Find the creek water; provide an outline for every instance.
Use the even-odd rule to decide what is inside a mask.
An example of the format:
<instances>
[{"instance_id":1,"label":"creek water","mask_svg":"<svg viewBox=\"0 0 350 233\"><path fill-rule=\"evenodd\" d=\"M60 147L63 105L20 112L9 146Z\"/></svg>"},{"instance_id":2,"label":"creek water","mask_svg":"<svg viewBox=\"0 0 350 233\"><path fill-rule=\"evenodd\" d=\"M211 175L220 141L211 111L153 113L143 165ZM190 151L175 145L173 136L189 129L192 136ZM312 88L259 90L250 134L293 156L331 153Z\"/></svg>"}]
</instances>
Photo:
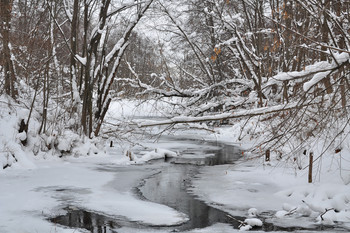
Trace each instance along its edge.
<instances>
[{"instance_id":1,"label":"creek water","mask_svg":"<svg viewBox=\"0 0 350 233\"><path fill-rule=\"evenodd\" d=\"M151 201L169 206L189 216L189 221L181 225L174 227L174 230L181 231L198 228L203 228L219 222L224 223L229 223L233 225L237 228L239 223L228 217L226 213L218 209L214 208L199 200L187 191L188 187L191 185L191 181L198 173L202 165L203 166L211 166L225 164L233 164L239 157L241 153L237 147L230 145L225 145L217 143L201 142L195 142L198 143L202 143L203 147L210 146L216 147L212 149L207 149L200 152L211 156L200 158L193 158L196 156L192 156L189 158L183 157L167 159L168 166L162 166L162 169L157 173L145 179L144 180L142 185L138 187L140 195ZM183 151L184 154L190 154L195 152L190 150L191 151ZM245 220L239 217L235 217L241 220Z\"/></svg>"},{"instance_id":2,"label":"creek water","mask_svg":"<svg viewBox=\"0 0 350 233\"><path fill-rule=\"evenodd\" d=\"M74 208L65 208L66 214L54 217L49 220L55 223L73 228L81 228L86 229L92 232L116 232L119 227L124 226L140 228L163 228L168 230L181 231L197 228L203 228L218 222L229 223L237 228L239 223L230 219L224 211L214 208L199 200L187 191L194 176L198 174L200 167L205 166L211 166L223 164L233 164L239 157L241 153L238 147L214 142L207 142L196 140L189 140L170 139L168 138L164 140L170 140L175 141L170 149L188 156L183 156L176 158L169 158L162 160L154 160L145 165L139 166L133 166L135 170L142 169L147 169L152 170L152 174L142 179L139 185L133 189L135 193L139 198L166 205L188 215L189 219L186 223L176 226L169 227L149 226L136 222L130 222L122 217L116 217L112 218L98 213L93 213L85 210ZM116 170L113 166L101 168L107 172L112 172ZM185 143L187 147L182 147ZM244 219L237 217L242 220Z\"/></svg>"}]
</instances>

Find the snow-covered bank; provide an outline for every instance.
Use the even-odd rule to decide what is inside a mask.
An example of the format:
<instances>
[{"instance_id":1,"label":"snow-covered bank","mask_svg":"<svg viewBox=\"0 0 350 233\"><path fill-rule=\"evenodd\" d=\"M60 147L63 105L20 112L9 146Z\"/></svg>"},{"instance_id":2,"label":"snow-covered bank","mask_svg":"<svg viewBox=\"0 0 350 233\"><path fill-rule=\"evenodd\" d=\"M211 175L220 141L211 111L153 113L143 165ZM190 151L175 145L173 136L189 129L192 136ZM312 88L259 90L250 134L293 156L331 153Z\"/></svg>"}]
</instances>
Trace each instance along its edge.
<instances>
[{"instance_id":1,"label":"snow-covered bank","mask_svg":"<svg viewBox=\"0 0 350 233\"><path fill-rule=\"evenodd\" d=\"M200 229L195 229L187 231L184 232L193 233L233 233L240 232L239 230L235 229L233 229L231 225L219 223L212 226L206 228ZM123 233L167 233L170 231L162 230L158 230L154 229L150 230L130 228L125 228L118 229L118 232ZM257 233L259 233L259 231L254 231Z\"/></svg>"},{"instance_id":2,"label":"snow-covered bank","mask_svg":"<svg viewBox=\"0 0 350 233\"><path fill-rule=\"evenodd\" d=\"M203 168L200 175L192 182L194 187L190 190L201 199L212 205L225 210L232 214L244 215L249 208L256 208L261 212L268 212L267 220L282 225L293 225L312 226L316 224L338 224L349 227L350 223L350 208L349 204L350 196L349 182L350 178L350 153L346 138L344 138L340 152L332 153L331 149L324 153L324 147L323 140L316 141L303 151L298 150L288 153L293 148L283 148L278 151L271 151L271 162L264 162L264 152L261 148L255 149L254 154L244 153L240 162L234 165L227 165ZM264 140L264 123L259 123L253 120L248 125L246 119L237 122L232 126L226 126L217 128L209 127L205 124L180 124L175 126L172 134L185 138L190 138L206 140L216 140L231 144L235 144L241 147L249 149L254 145ZM308 185L308 163L310 150L314 153L315 157L313 173L313 183ZM242 132L242 126L246 127Z\"/></svg>"},{"instance_id":3,"label":"snow-covered bank","mask_svg":"<svg viewBox=\"0 0 350 233\"><path fill-rule=\"evenodd\" d=\"M320 224L339 226L350 229L350 189L349 185L343 183L338 174L332 173L330 160L336 163L336 158L323 160L324 178L311 184L307 182L308 177L307 170L302 170L298 171L284 164L279 164L276 162L265 163L261 158L248 161L243 157L240 163L233 165L227 165L203 168L201 172L192 182L193 186L191 190L195 195L209 204L226 211L233 215L238 215L242 216L249 208L256 208L261 215L266 221L283 226L291 226L314 227Z\"/></svg>"},{"instance_id":4,"label":"snow-covered bank","mask_svg":"<svg viewBox=\"0 0 350 233\"><path fill-rule=\"evenodd\" d=\"M180 223L187 220L187 216L172 209L166 206L141 200L132 193L131 190L141 178L151 171L146 171L134 170L128 173L125 169L116 167L114 171L106 171L102 169L112 164L113 157L105 156L93 156L88 158L68 159L64 161L38 162L35 170L14 170L1 174L0 185L5 192L1 192L0 197L0 226L1 232L7 233L18 232L72 232L72 229L66 229L58 225L49 222L45 218L55 216L61 212L63 207L68 205L90 210L94 212L99 212L111 216L123 216L132 221L136 221L153 225L171 225Z\"/></svg>"},{"instance_id":5,"label":"snow-covered bank","mask_svg":"<svg viewBox=\"0 0 350 233\"><path fill-rule=\"evenodd\" d=\"M42 114L37 110L43 107L36 103L30 110L30 96L26 99L22 98L19 102L5 95L0 95L0 172L5 169L7 170L16 169L32 169L36 167L36 161L44 160L61 157L65 155L77 156L85 156L102 152L95 146L101 142L97 139L90 139L83 135L79 135L73 128L75 123L73 118L67 122L61 123L66 119L60 119L57 115L64 118L67 113L55 106L55 111L49 111L47 118L50 123L43 123ZM45 133L43 128L46 128Z\"/></svg>"},{"instance_id":6,"label":"snow-covered bank","mask_svg":"<svg viewBox=\"0 0 350 233\"><path fill-rule=\"evenodd\" d=\"M32 168L36 167L32 160L33 156L33 151L27 150L21 146L21 141L26 140L28 136L25 132L19 132L21 121L27 115L29 111L25 109L20 106L13 107L14 103L10 98L6 98L3 94L0 97L0 173L4 168L12 166L17 167Z\"/></svg>"},{"instance_id":7,"label":"snow-covered bank","mask_svg":"<svg viewBox=\"0 0 350 233\"><path fill-rule=\"evenodd\" d=\"M141 200L131 192L132 187L137 187L138 181L151 174L145 167L147 161L166 157L201 158L212 155L197 153L205 150L210 151L213 146L184 140L190 138L198 140L216 140L248 148L259 138L255 138L245 131L246 136L242 141L237 140L242 134L240 129L244 121L218 128L214 128L204 124L198 125L177 125L171 133L178 139L170 142L166 140L152 140L128 138L129 140L109 148L109 137L104 144L97 139L80 141L67 131L56 139L60 149L71 150L70 154L61 158L51 150L46 152L42 151L36 155L30 151L26 155L25 150L35 148L33 142L42 142L42 140L35 140L34 135L29 135L29 146L25 148L17 138L20 113L7 119L4 111L0 123L11 132L12 142L16 144L33 166L24 166L19 161L0 173L0 187L7 191L0 194L0 232L20 232L25 230L29 232L66 232L67 230L49 222L45 218L58 215L67 204L76 207L113 217L123 216L129 220L154 225L170 225L187 221L187 216L169 207ZM244 152L240 161L233 165L223 165L211 167L202 167L201 172L192 182L191 192L207 203L228 212L233 215L247 216L247 209L258 208L257 218L283 226L298 225L314 227L314 224L332 224L336 226L348 226L350 221L349 192L349 154L348 148L345 143L341 150L333 154L326 154L316 161L314 167L314 184L307 184L307 167L308 156L301 154L290 154L281 157L276 151L271 151L271 162L265 163L261 154ZM217 224L211 228L194 230L189 232L236 232L230 225ZM123 100L123 105L128 106L129 110L124 113L128 116L137 117L131 110L135 107L135 103ZM261 130L260 126L250 124L247 130ZM7 134L1 130L0 139L8 139ZM121 231L138 232L132 228L122 228ZM147 103L145 103L142 114L147 115ZM153 132L160 132L164 129L154 127ZM182 148L184 153L179 153L176 148ZM20 219L23 224L18 225L17 219ZM318 155L320 151L314 150L314 154ZM141 166L128 166L135 163ZM151 116L161 116L156 113ZM138 140L133 145L132 140ZM113 116L108 116L111 121Z\"/></svg>"}]
</instances>

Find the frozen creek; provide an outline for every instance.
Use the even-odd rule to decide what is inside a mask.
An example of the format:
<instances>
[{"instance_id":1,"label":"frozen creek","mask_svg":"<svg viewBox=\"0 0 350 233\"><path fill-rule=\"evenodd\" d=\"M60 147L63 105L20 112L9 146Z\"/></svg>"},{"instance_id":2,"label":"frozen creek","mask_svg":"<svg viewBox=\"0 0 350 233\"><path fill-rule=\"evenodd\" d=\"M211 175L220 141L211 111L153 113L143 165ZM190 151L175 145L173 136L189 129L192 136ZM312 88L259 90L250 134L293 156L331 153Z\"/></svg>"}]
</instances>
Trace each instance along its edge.
<instances>
[{"instance_id":1,"label":"frozen creek","mask_svg":"<svg viewBox=\"0 0 350 233\"><path fill-rule=\"evenodd\" d=\"M101 164L97 169L104 172L116 173L113 181L108 184L111 188L119 189L120 183L126 183L138 177L137 181L134 185L133 192L139 199L153 202L168 206L188 216L189 220L184 223L167 226L154 226L140 222L128 220L124 217L109 216L68 205L65 207L66 213L49 219L51 222L71 228L80 228L85 229L91 232L117 232L123 228L148 230L151 231L181 232L199 228L205 228L217 223L223 223L231 225L233 229L237 229L240 223L227 216L226 212L213 207L198 199L187 190L191 185L191 180L195 178L198 173L207 166L214 166L226 164L233 164L241 157L241 152L239 148L235 146L214 142L206 142L195 140L183 140L166 138L165 140L177 141L169 149L185 155L177 158L170 158L163 160L154 160L142 165L126 166L128 167L121 166ZM293 227L278 227L268 223L264 223L263 227L257 229L263 231L288 231L309 230L324 231L324 227L309 229L304 229ZM196 145L193 147L185 147L185 150L180 147L185 144L187 145L191 144ZM56 192L65 192L70 191L63 189L57 189ZM245 217L233 216L237 219L243 221ZM264 213L267 218L271 213Z\"/></svg>"}]
</instances>

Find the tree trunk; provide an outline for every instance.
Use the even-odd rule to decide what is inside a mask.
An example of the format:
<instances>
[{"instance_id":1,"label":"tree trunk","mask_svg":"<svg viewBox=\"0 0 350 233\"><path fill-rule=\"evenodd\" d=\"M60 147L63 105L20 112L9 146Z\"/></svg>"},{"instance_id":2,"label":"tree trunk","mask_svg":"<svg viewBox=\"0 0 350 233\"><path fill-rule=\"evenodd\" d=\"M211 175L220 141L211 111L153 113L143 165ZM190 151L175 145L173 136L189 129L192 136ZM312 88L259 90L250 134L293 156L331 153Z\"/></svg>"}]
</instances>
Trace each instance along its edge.
<instances>
[{"instance_id":1,"label":"tree trunk","mask_svg":"<svg viewBox=\"0 0 350 233\"><path fill-rule=\"evenodd\" d=\"M12 6L13 0L0 0L0 28L2 37L3 47L2 56L3 66L5 81L5 92L10 96L15 99L17 95L17 92L15 88L16 76L14 70L13 63L11 57L10 34L10 29Z\"/></svg>"},{"instance_id":2,"label":"tree trunk","mask_svg":"<svg viewBox=\"0 0 350 233\"><path fill-rule=\"evenodd\" d=\"M79 0L74 0L73 11L71 26L71 33L70 40L71 48L72 52L70 58L70 73L71 77L70 83L71 93L71 97L74 103L74 97L73 93L74 89L73 87L73 83L76 79L76 64L75 57L77 50L77 30L78 24L79 4Z\"/></svg>"}]
</instances>

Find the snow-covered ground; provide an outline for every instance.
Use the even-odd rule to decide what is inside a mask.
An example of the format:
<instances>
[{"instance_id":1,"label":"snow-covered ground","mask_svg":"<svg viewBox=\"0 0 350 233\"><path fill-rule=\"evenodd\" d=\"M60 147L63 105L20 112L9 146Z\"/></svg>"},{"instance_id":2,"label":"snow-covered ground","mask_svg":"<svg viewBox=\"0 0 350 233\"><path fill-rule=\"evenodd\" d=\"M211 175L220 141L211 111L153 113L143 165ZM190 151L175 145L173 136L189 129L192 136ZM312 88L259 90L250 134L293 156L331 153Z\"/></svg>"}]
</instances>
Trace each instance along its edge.
<instances>
[{"instance_id":1,"label":"snow-covered ground","mask_svg":"<svg viewBox=\"0 0 350 233\"><path fill-rule=\"evenodd\" d=\"M208 203L226 211L233 215L243 215L249 208L256 208L262 217L267 221L282 226L299 226L311 228L321 225L330 225L347 227L350 230L350 213L349 209L350 191L350 187L336 179L319 182L308 184L306 174L297 175L291 168L277 166L256 161L249 161L241 164L210 167L204 168L200 174L194 179L193 184L192 192Z\"/></svg>"},{"instance_id":2,"label":"snow-covered ground","mask_svg":"<svg viewBox=\"0 0 350 233\"><path fill-rule=\"evenodd\" d=\"M279 157L276 153L272 153L271 161L266 163L261 155L245 153L238 164L209 167L205 167L192 183L191 191L201 199L218 208L227 211L233 215L244 215L249 208L257 208L259 212L265 213L267 221L283 226L294 226L313 227L323 225L331 225L344 227L350 229L350 150L345 141L345 145L340 152L325 154L315 160L313 171L313 184L308 184L308 155L288 155L287 159ZM240 130L239 124L215 129L215 133L200 125L204 129L200 130L198 126L193 123L194 127L178 126L173 134L183 137L207 140L217 140L247 148L260 139L237 140ZM321 153L322 145L312 149L316 156ZM286 162L294 159L294 163Z\"/></svg>"},{"instance_id":3,"label":"snow-covered ground","mask_svg":"<svg viewBox=\"0 0 350 233\"><path fill-rule=\"evenodd\" d=\"M1 173L0 185L4 191L0 195L0 204L1 208L0 217L0 232L72 232L72 230L68 230L49 222L45 219L60 214L63 207L70 206L89 210L93 212L99 212L109 216L122 216L130 220L152 225L171 225L180 223L187 220L187 216L163 205L141 200L133 194L131 189L136 186L142 177L149 175L149 171L143 171L138 169L133 172L126 173L122 167L115 167L115 171L107 171L102 168L112 165L115 155L98 155L85 158L67 158L63 160L49 161L38 161L36 169L13 170Z\"/></svg>"},{"instance_id":4,"label":"snow-covered ground","mask_svg":"<svg viewBox=\"0 0 350 233\"><path fill-rule=\"evenodd\" d=\"M172 144L153 141L138 141L144 148L116 144L114 148L97 148L88 156L58 158L49 152L45 155L35 156L29 152L25 155L25 150L18 142L20 135L12 135L12 141L7 137L10 132L15 132L18 119L2 112L0 124L7 132L2 130L0 135L1 145L6 145L8 149L20 151L23 158L5 170L0 169L0 232L72 232L74 231L47 221L47 218L62 214L66 205L80 208L118 218L126 219L152 225L168 225L181 223L187 220L187 216L169 207L139 199L131 190L144 178L153 173L150 169L142 169L142 164L149 160L166 156L183 156L192 157L198 154L180 155ZM314 183L307 184L307 168L302 166L300 170L297 165L305 165L304 160L293 163L287 163L273 154L270 162L266 163L260 155L242 153L242 159L236 164L201 168L201 172L192 182L191 192L209 204L226 211L232 215L248 216L247 210L257 208L257 214L253 217L282 226L292 226L315 227L323 224L350 228L350 199L349 152L346 147L339 153L324 155L314 166ZM237 143L237 126L227 126L211 132L203 126L203 130L181 127L172 132L179 138L191 138L223 141L245 147L251 145L249 141ZM109 120L126 118L132 116L136 119L140 116L165 117L159 105L155 108L150 108L154 103L137 106L132 102L124 100L113 104L113 108L109 115ZM196 229L189 232L237 232L228 224L216 224L205 229ZM130 227L121 227L117 232L164 232L164 230L144 229L137 229ZM180 142L178 146L183 146L195 151L196 146ZM92 146L88 143L77 148L85 151ZM134 161L125 155L127 148ZM77 228L74 232L84 231ZM247 221L251 224L258 222L254 221ZM136 162L140 166L133 166Z\"/></svg>"}]
</instances>

